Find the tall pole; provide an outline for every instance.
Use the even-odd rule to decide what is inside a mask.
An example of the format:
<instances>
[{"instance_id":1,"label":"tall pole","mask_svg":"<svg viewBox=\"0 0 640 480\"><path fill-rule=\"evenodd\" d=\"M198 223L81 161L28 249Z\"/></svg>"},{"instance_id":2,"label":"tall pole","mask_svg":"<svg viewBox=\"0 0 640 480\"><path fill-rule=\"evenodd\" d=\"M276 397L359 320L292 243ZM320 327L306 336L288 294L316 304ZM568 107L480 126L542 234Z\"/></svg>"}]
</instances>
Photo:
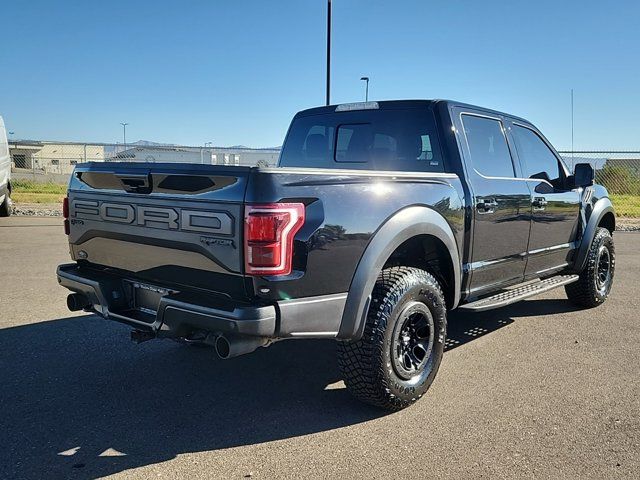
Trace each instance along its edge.
<instances>
[{"instance_id":1,"label":"tall pole","mask_svg":"<svg viewBox=\"0 0 640 480\"><path fill-rule=\"evenodd\" d=\"M121 124L123 127L123 140L124 150L128 149L127 148L126 139L126 126L129 124L127 123L121 123Z\"/></svg>"},{"instance_id":2,"label":"tall pole","mask_svg":"<svg viewBox=\"0 0 640 480\"><path fill-rule=\"evenodd\" d=\"M330 105L330 63L331 41L331 23L332 1L328 0L327 5L327 38L326 61L326 105Z\"/></svg>"},{"instance_id":3,"label":"tall pole","mask_svg":"<svg viewBox=\"0 0 640 480\"><path fill-rule=\"evenodd\" d=\"M365 102L368 102L368 93L369 81L369 77L361 77L360 81L361 80L366 82L365 98Z\"/></svg>"}]
</instances>

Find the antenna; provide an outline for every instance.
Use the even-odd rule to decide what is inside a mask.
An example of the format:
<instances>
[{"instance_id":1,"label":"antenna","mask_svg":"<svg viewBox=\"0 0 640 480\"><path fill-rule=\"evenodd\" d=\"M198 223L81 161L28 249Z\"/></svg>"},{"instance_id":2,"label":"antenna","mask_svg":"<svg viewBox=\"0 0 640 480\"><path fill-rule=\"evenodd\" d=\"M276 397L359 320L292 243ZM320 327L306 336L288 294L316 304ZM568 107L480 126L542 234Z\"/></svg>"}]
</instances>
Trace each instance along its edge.
<instances>
[{"instance_id":1,"label":"antenna","mask_svg":"<svg viewBox=\"0 0 640 480\"><path fill-rule=\"evenodd\" d=\"M572 87L571 92L571 145L572 167L574 163L574 91Z\"/></svg>"}]
</instances>

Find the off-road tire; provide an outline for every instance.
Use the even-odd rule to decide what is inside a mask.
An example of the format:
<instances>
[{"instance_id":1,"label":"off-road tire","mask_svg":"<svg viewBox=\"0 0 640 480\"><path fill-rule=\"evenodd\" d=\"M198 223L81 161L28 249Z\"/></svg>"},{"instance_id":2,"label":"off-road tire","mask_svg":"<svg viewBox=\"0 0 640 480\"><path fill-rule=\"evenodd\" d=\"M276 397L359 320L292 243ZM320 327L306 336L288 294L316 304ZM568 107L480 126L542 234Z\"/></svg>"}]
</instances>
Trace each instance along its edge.
<instances>
[{"instance_id":1,"label":"off-road tire","mask_svg":"<svg viewBox=\"0 0 640 480\"><path fill-rule=\"evenodd\" d=\"M5 197L3 201L0 205L0 217L7 217L11 215L11 205L10 194L8 190L6 191Z\"/></svg>"},{"instance_id":2,"label":"off-road tire","mask_svg":"<svg viewBox=\"0 0 640 480\"><path fill-rule=\"evenodd\" d=\"M605 302L609 295L613 281L615 269L615 250L612 236L608 230L604 228L598 228L595 235L587 256L587 260L584 269L580 273L579 280L571 284L565 285L565 291L569 300L574 304L582 307L591 308L600 305ZM598 280L600 253L602 248L608 249L610 264L610 277L604 290L598 287Z\"/></svg>"},{"instance_id":3,"label":"off-road tire","mask_svg":"<svg viewBox=\"0 0 640 480\"><path fill-rule=\"evenodd\" d=\"M409 267L394 267L383 270L379 275L374 287L363 335L358 341L339 342L338 351L339 366L348 390L361 401L392 411L400 410L411 405L424 395L434 380L443 356L446 337L447 310L443 293L438 281L429 273L421 269ZM412 305L421 308L427 307L433 321L433 343L423 371L408 380L399 375L393 359L393 347L399 322L407 322L401 317Z\"/></svg>"}]
</instances>

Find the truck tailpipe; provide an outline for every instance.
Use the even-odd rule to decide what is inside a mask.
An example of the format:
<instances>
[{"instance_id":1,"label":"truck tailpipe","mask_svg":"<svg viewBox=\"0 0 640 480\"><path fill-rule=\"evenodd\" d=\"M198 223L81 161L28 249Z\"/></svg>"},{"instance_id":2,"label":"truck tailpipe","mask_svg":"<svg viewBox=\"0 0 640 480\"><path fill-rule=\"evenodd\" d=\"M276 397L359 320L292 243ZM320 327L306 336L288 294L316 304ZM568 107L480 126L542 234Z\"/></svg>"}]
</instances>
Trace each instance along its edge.
<instances>
[{"instance_id":1,"label":"truck tailpipe","mask_svg":"<svg viewBox=\"0 0 640 480\"><path fill-rule=\"evenodd\" d=\"M215 343L215 350L218 356L222 359L227 359L249 353L253 352L260 347L265 346L269 343L269 339L263 337L241 336L217 336Z\"/></svg>"},{"instance_id":2,"label":"truck tailpipe","mask_svg":"<svg viewBox=\"0 0 640 480\"><path fill-rule=\"evenodd\" d=\"M84 309L90 306L90 303L87 297L81 294L77 293L73 293L68 295L67 300L67 306L70 311L79 311Z\"/></svg>"}]
</instances>

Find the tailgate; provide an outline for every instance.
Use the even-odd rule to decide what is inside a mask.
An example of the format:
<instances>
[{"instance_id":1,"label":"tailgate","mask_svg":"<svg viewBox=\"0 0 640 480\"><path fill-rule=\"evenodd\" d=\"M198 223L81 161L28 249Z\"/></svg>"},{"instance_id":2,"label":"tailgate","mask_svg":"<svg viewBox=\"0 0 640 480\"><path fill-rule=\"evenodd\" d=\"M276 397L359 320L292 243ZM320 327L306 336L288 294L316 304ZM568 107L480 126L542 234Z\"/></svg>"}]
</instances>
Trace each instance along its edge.
<instances>
[{"instance_id":1,"label":"tailgate","mask_svg":"<svg viewBox=\"0 0 640 480\"><path fill-rule=\"evenodd\" d=\"M243 224L243 203L247 182L252 168L202 165L164 164L83 163L76 168L69 187L70 250L73 259L136 273L139 277L172 284L185 284L220 290L220 275L242 275L241 228ZM209 284L218 277L217 285Z\"/></svg>"}]
</instances>

